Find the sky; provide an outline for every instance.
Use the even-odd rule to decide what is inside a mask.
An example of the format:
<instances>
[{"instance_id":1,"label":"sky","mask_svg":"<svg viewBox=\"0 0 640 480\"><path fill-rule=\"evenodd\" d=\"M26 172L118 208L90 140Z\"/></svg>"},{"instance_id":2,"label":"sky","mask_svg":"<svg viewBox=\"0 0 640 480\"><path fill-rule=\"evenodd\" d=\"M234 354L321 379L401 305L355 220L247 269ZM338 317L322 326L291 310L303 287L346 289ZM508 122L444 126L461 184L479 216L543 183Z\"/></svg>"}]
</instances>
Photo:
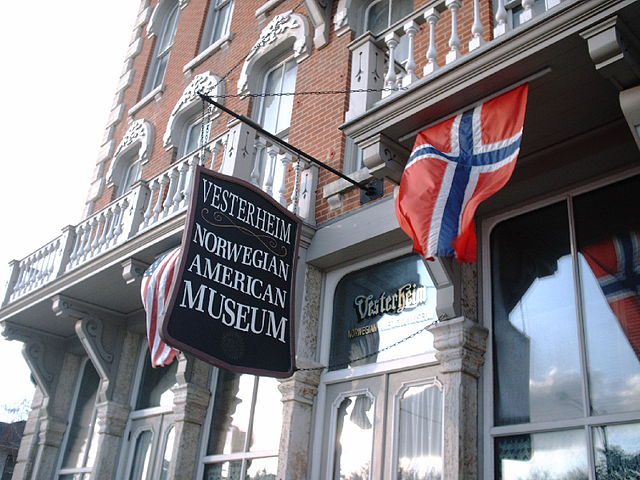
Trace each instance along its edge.
<instances>
[{"instance_id":1,"label":"sky","mask_svg":"<svg viewBox=\"0 0 640 480\"><path fill-rule=\"evenodd\" d=\"M0 290L3 295L8 273L7 265L10 260L23 258L60 234L61 227L80 222L91 178L130 39L140 0L110 0L106 2L33 0L28 2L4 2L2 15L4 20L0 29L0 55L3 65L0 81L0 157L3 167L0 177L0 217L3 227L0 237ZM33 387L29 379L29 371L21 355L21 343L5 341L2 337L0 346L0 421L13 421L2 405L15 405L33 396Z\"/></svg>"}]
</instances>

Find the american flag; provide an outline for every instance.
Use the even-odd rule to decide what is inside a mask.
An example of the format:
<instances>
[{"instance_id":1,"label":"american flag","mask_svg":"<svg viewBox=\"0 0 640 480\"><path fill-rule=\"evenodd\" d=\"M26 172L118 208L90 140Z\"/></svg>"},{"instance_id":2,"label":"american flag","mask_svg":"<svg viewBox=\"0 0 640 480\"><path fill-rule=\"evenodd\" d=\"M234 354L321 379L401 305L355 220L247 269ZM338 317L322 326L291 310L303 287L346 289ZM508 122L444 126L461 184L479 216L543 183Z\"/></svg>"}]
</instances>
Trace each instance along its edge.
<instances>
[{"instance_id":1,"label":"american flag","mask_svg":"<svg viewBox=\"0 0 640 480\"><path fill-rule=\"evenodd\" d=\"M608 240L584 247L581 251L594 274L609 305L636 354L640 359L640 235L636 232L628 232L624 234L619 234Z\"/></svg>"},{"instance_id":2,"label":"american flag","mask_svg":"<svg viewBox=\"0 0 640 480\"><path fill-rule=\"evenodd\" d=\"M152 367L165 366L170 365L179 352L163 342L160 337L160 333L162 326L161 321L163 320L169 298L169 294L176 270L177 264L180 257L180 248L179 247L165 253L155 260L144 273L141 288L142 301L146 314L146 323Z\"/></svg>"},{"instance_id":3,"label":"american flag","mask_svg":"<svg viewBox=\"0 0 640 480\"><path fill-rule=\"evenodd\" d=\"M402 177L396 204L396 212L400 226L414 241L414 250L426 258L455 255L460 261L476 261L477 242L475 232L474 215L478 205L501 189L511 177L519 151L524 121L529 86L525 84L463 113L422 131L418 136Z\"/></svg>"}]
</instances>

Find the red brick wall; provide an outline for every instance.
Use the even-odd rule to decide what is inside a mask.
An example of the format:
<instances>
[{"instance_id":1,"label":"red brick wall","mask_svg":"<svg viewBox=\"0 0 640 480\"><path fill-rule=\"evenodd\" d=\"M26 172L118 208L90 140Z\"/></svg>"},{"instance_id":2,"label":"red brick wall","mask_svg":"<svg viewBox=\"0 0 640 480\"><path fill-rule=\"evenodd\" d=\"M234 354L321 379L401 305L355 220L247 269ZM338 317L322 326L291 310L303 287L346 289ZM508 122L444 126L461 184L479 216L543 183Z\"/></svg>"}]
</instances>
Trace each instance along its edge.
<instances>
[{"instance_id":1,"label":"red brick wall","mask_svg":"<svg viewBox=\"0 0 640 480\"><path fill-rule=\"evenodd\" d=\"M134 61L134 78L124 95L125 114L116 127L114 137L116 145L120 142L128 127L130 120L144 118L155 126L155 136L151 160L143 167L142 178L148 180L165 170L176 160L174 149L166 151L163 145L163 138L170 114L183 92L195 75L208 70L221 77L233 66L240 63L226 79L226 92L235 95L243 59L257 41L262 28L278 14L296 7L296 12L309 17L306 7L298 0L287 0L270 12L268 18L259 24L254 12L263 2L255 0L236 0L230 30L233 36L227 47L216 52L194 69L190 75L183 74L183 67L197 55L206 16L209 0L190 0L186 7L181 10L176 37L165 76L165 89L159 101L153 100L144 106L130 119L126 112L140 100L147 72L154 49L155 37L147 38L145 29L143 48ZM289 141L293 144L339 170L343 168L345 149L344 136L338 127L343 123L349 100L348 94L300 96L295 98ZM333 30L333 19L338 1L333 1L334 7L330 20L330 36L328 44L320 50L313 48L310 57L299 63L296 82L296 91L327 90L344 90L350 87L350 53L347 47L354 37L351 32L338 37ZM337 180L329 171L320 170L316 210L316 216L319 224L360 206L360 192L355 188L345 194L342 209L332 212L322 196L322 186ZM467 52L473 18L473 2L466 0L459 13L459 33L463 52ZM444 65L450 33L450 12L443 12L438 25L437 36L439 65ZM428 24L423 24L416 38L416 59L418 76L422 76L428 45ZM228 98L225 103L229 108L246 115L251 113L252 99ZM482 14L486 40L490 37L491 1L483 0ZM214 122L211 137L215 137L227 130L228 115L223 114ZM98 211L113 200L113 191L108 187L95 205L94 211ZM415 11L428 4L427 0L415 0ZM385 195L391 195L393 190L392 182L386 181ZM293 177L287 180L289 196L293 186ZM159 0L152 0L153 8Z\"/></svg>"}]
</instances>

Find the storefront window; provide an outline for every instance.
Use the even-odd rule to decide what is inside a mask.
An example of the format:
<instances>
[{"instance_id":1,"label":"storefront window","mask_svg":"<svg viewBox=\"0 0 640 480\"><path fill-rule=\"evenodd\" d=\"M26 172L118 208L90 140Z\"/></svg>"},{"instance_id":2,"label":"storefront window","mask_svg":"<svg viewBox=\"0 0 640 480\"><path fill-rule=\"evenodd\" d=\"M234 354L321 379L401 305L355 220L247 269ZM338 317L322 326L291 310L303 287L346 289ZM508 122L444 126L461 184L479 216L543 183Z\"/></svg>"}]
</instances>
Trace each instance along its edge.
<instances>
[{"instance_id":1,"label":"storefront window","mask_svg":"<svg viewBox=\"0 0 640 480\"><path fill-rule=\"evenodd\" d=\"M496 478L530 478L587 479L632 478L619 474L635 462L640 465L639 425L624 423L640 419L640 203L638 199L640 176L610 186L568 198L562 202L504 221L496 226L491 234L493 366L493 390ZM587 455L589 435L593 438L593 455ZM535 432L552 428L559 431L551 433Z\"/></svg>"},{"instance_id":2,"label":"storefront window","mask_svg":"<svg viewBox=\"0 0 640 480\"><path fill-rule=\"evenodd\" d=\"M206 456L204 474L204 480L275 480L277 473L277 458L282 422L282 404L277 379L236 374L219 369L217 375Z\"/></svg>"},{"instance_id":3,"label":"storefront window","mask_svg":"<svg viewBox=\"0 0 640 480\"><path fill-rule=\"evenodd\" d=\"M414 337L406 339L436 320L436 289L422 261L418 256L410 255L348 274L339 283L335 291L330 363L329 370L335 370L396 359L433 351L433 336L428 332L424 331Z\"/></svg>"}]
</instances>

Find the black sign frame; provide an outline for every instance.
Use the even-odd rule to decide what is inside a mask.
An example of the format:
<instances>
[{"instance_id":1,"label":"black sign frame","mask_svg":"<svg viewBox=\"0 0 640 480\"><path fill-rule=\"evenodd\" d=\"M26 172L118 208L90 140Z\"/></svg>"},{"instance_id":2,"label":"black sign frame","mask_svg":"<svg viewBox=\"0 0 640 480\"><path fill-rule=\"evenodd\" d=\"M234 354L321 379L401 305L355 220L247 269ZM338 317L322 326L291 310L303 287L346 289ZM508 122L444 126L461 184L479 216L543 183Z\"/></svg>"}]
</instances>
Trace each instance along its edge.
<instances>
[{"instance_id":1,"label":"black sign frame","mask_svg":"<svg viewBox=\"0 0 640 480\"><path fill-rule=\"evenodd\" d=\"M302 224L300 219L259 188L246 181L209 170L202 166L196 166L191 181L191 194L182 239L182 249L169 295L169 303L163 319L158 319L162 322L161 337L165 343L215 366L237 373L242 373L279 378L288 378L296 371L295 360L295 280ZM255 205L272 214L276 213L291 223L291 229L295 229L295 240L289 243L292 248L287 280L288 318L285 332L288 339L288 368L272 368L268 358L269 354L278 355L278 362L283 363L285 359L285 348L278 345L279 349L272 351L265 349L264 356L258 364L237 364L219 357L219 351L207 350L193 345L201 340L192 341L198 333L184 328L188 318L193 314L188 312L181 315L175 310L178 299L181 293L183 305L186 299L183 285L185 274L193 275L187 271L187 264L197 255L193 253L203 246L194 245L194 233L197 218L204 218L201 206L205 201L200 202L203 187L201 179L205 176L211 177L212 184L223 185L241 191L253 199L263 203ZM237 335L231 344L239 342L238 338L244 338L237 328L224 324L227 329L231 329ZM249 231L245 224L241 228L235 230ZM263 308L262 325L264 329L265 318ZM227 358L232 349L227 344ZM238 295L245 295L244 299L246 303L246 292L239 292ZM220 314L222 315L222 299L220 305ZM193 324L193 319L189 318L188 323ZM185 339L185 331L190 337ZM261 236L249 233L255 237ZM271 340L276 340L272 334ZM278 330L273 326L277 335Z\"/></svg>"}]
</instances>

